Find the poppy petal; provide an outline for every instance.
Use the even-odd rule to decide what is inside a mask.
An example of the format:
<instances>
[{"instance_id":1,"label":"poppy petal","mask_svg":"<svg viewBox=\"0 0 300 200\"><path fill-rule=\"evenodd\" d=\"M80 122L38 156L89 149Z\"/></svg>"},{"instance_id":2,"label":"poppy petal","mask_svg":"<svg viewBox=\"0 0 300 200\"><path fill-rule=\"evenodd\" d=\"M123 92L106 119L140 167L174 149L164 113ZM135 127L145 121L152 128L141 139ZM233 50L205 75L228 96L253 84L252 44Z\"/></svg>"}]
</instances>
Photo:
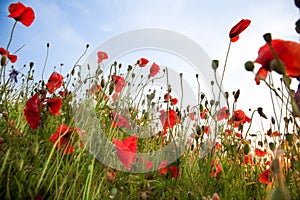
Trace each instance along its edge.
<instances>
[{"instance_id":1,"label":"poppy petal","mask_svg":"<svg viewBox=\"0 0 300 200\"><path fill-rule=\"evenodd\" d=\"M117 154L119 159L126 169L130 170L131 166L131 164L135 161L136 157L137 141L137 136L131 136L121 141L120 140L113 138L112 140L115 145L117 149Z\"/></svg>"},{"instance_id":2,"label":"poppy petal","mask_svg":"<svg viewBox=\"0 0 300 200\"><path fill-rule=\"evenodd\" d=\"M41 101L39 96L37 93L31 97L27 102L24 111L25 118L28 123L33 130L37 129L40 123L40 101Z\"/></svg>"}]
</instances>

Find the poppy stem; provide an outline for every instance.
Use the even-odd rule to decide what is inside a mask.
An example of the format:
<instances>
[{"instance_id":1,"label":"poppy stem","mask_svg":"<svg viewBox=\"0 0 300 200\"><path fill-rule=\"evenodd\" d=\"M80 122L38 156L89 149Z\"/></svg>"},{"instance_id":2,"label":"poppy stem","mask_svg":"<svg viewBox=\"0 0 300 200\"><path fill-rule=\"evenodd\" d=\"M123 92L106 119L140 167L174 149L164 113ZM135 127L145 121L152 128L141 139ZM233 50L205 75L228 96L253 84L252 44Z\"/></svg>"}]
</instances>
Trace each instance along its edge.
<instances>
[{"instance_id":1,"label":"poppy stem","mask_svg":"<svg viewBox=\"0 0 300 200\"><path fill-rule=\"evenodd\" d=\"M15 23L13 25L10 35L9 41L6 48L6 51L8 51L10 45L13 37L13 33L17 23L17 21L15 21Z\"/></svg>"},{"instance_id":2,"label":"poppy stem","mask_svg":"<svg viewBox=\"0 0 300 200\"><path fill-rule=\"evenodd\" d=\"M225 73L226 68L229 55L231 44L232 43L230 39L230 43L229 43L225 59L224 67L222 73L221 80L219 86L220 84L220 89L218 97L219 102L220 101L220 97L222 90L222 85Z\"/></svg>"},{"instance_id":3,"label":"poppy stem","mask_svg":"<svg viewBox=\"0 0 300 200\"><path fill-rule=\"evenodd\" d=\"M42 80L44 80L44 73L48 58L49 52L49 45L47 45L47 48L45 60L42 72Z\"/></svg>"}]
</instances>

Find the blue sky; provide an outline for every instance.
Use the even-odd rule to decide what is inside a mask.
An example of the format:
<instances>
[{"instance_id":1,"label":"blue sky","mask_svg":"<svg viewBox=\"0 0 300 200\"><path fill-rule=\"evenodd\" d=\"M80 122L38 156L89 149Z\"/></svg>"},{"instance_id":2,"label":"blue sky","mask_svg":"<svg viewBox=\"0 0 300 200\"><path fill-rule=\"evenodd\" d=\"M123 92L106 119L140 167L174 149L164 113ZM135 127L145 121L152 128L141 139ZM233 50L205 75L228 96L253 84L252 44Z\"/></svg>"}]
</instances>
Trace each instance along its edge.
<instances>
[{"instance_id":1,"label":"blue sky","mask_svg":"<svg viewBox=\"0 0 300 200\"><path fill-rule=\"evenodd\" d=\"M299 17L299 11L294 5L294 0L239 0L221 1L213 0L209 1L197 0L165 0L161 1L139 0L129 0L125 1L115 0L108 1L104 0L85 1L75 0L54 0L50 1L42 0L37 1L23 0L22 3L33 8L36 16L34 23L28 28L19 24L16 28L10 51L12 52L25 43L25 47L18 54L19 58L16 64L17 69L34 60L36 71L41 72L46 53L46 43L50 42L51 46L45 77L49 76L55 66L59 67L60 63L64 63L62 74L68 73L74 63L84 50L86 44L90 44L89 52L108 39L118 34L139 28L162 28L172 30L185 35L199 44L207 53L211 59L218 59L223 66L229 40L228 35L230 28L244 17L253 21L246 31L241 34L240 40L232 45L224 82L225 89L230 92L241 88L241 97L238 107L249 108L256 108L261 105L263 101L253 101L253 99L269 99L265 85L256 86L253 75L244 70L244 62L256 59L258 48L264 44L262 35L268 32L272 33L273 37L288 40L299 41L299 35L294 31L295 23ZM7 9L9 4L17 1L0 0L0 23L1 27L0 38L0 46L6 47L12 25L14 20L7 17L8 13Z\"/></svg>"}]
</instances>

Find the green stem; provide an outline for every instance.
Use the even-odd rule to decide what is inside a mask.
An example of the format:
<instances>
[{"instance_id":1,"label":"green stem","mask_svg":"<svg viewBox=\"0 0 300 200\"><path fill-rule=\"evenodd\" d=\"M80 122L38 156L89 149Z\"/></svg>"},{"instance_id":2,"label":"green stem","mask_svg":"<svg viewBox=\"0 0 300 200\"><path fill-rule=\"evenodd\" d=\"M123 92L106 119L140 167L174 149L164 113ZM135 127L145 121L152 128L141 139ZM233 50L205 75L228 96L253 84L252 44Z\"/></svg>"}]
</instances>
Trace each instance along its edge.
<instances>
[{"instance_id":1,"label":"green stem","mask_svg":"<svg viewBox=\"0 0 300 200\"><path fill-rule=\"evenodd\" d=\"M17 21L15 21L15 23L13 25L10 35L9 41L6 48L6 51L8 51L10 45L13 37L13 33L17 23Z\"/></svg>"},{"instance_id":2,"label":"green stem","mask_svg":"<svg viewBox=\"0 0 300 200\"><path fill-rule=\"evenodd\" d=\"M231 44L232 43L230 40L228 47L225 60L224 66L221 78L221 81L219 85L220 87L219 96L218 94L218 99L220 102L220 95L222 91L222 85L225 73L226 68L229 55Z\"/></svg>"}]
</instances>

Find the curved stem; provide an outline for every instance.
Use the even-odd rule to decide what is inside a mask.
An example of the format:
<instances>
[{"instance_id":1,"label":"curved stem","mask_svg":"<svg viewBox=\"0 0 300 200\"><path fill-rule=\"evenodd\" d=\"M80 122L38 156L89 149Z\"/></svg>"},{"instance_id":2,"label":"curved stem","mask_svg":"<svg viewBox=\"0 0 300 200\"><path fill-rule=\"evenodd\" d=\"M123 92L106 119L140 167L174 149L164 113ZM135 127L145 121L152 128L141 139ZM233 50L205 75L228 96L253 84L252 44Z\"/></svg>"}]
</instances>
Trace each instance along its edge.
<instances>
[{"instance_id":1,"label":"curved stem","mask_svg":"<svg viewBox=\"0 0 300 200\"><path fill-rule=\"evenodd\" d=\"M220 89L218 97L219 102L220 101L220 97L222 90L222 85L225 73L226 68L229 55L231 44L232 43L230 40L228 47L225 60L224 67L222 73L220 84L219 83Z\"/></svg>"},{"instance_id":2,"label":"curved stem","mask_svg":"<svg viewBox=\"0 0 300 200\"><path fill-rule=\"evenodd\" d=\"M17 23L17 21L15 21L15 23L13 25L10 35L9 41L6 48L6 51L8 51L10 45L13 37L13 33Z\"/></svg>"}]
</instances>

